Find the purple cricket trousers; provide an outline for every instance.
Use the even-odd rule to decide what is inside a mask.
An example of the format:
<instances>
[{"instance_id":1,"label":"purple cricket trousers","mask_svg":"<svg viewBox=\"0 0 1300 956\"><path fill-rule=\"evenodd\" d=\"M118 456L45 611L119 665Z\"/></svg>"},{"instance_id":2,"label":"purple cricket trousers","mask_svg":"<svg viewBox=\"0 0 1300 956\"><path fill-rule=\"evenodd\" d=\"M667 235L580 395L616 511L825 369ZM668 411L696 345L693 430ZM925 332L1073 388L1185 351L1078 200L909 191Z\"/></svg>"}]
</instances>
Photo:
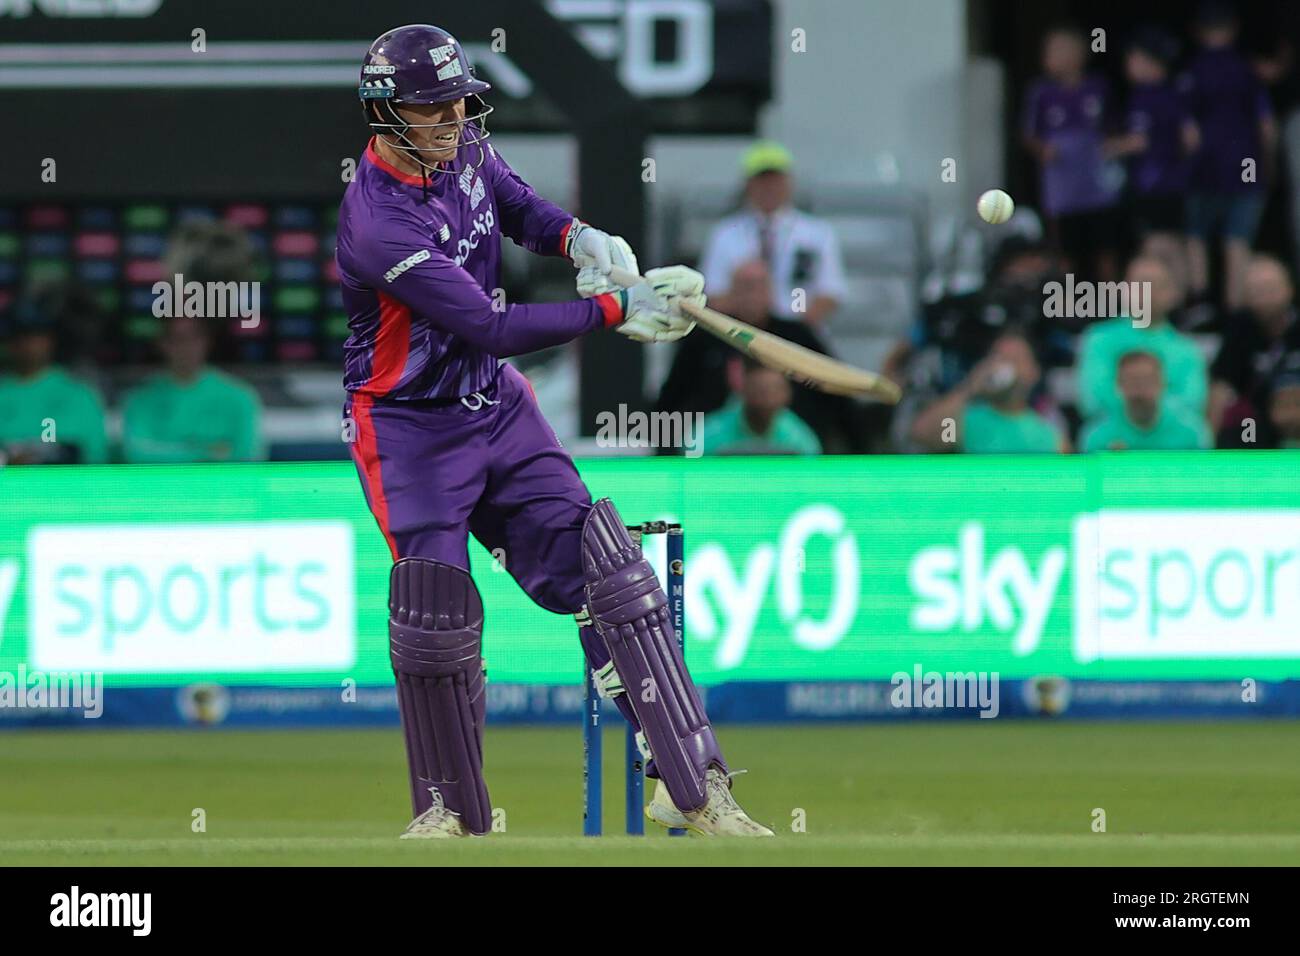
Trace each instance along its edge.
<instances>
[{"instance_id":1,"label":"purple cricket trousers","mask_svg":"<svg viewBox=\"0 0 1300 956\"><path fill-rule=\"evenodd\" d=\"M352 452L368 502L395 559L422 556L469 570L468 535L472 534L504 567L539 606L557 613L575 614L585 602L580 532L593 501L571 458L543 417L527 380L513 366L503 364L489 389L455 400L384 402L358 393L350 397L344 413L356 423Z\"/></svg>"}]
</instances>

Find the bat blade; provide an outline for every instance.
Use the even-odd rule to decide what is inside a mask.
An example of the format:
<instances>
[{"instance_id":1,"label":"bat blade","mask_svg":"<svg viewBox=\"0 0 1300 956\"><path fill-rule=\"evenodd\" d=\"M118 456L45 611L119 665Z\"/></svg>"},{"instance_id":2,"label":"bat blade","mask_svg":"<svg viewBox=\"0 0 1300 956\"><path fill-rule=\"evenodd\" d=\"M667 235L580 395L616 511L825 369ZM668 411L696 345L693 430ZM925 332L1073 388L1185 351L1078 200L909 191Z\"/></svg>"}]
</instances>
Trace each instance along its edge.
<instances>
[{"instance_id":1,"label":"bat blade","mask_svg":"<svg viewBox=\"0 0 1300 956\"><path fill-rule=\"evenodd\" d=\"M896 404L901 398L900 388L886 377L864 370L792 342L712 309L683 303L682 309L706 331L762 364L785 375L795 382L831 394L867 398L889 404ZM627 287L646 280L616 267L610 277L619 284Z\"/></svg>"},{"instance_id":2,"label":"bat blade","mask_svg":"<svg viewBox=\"0 0 1300 956\"><path fill-rule=\"evenodd\" d=\"M861 369L795 343L711 309L684 304L682 309L693 317L705 330L764 365L782 373L797 383L831 394L868 398L890 404L898 403L902 393L895 383L881 375Z\"/></svg>"}]
</instances>

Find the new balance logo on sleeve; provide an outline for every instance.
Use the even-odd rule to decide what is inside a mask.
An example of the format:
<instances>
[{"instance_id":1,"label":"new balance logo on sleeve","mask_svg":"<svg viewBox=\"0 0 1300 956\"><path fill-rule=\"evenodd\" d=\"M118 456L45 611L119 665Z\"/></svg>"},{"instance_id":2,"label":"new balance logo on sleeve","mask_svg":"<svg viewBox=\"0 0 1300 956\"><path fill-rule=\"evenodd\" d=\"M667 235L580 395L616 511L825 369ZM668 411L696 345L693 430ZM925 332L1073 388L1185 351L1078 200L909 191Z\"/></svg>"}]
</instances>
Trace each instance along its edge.
<instances>
[{"instance_id":1,"label":"new balance logo on sleeve","mask_svg":"<svg viewBox=\"0 0 1300 956\"><path fill-rule=\"evenodd\" d=\"M414 266L429 259L431 255L430 250L422 250L399 262L383 274L386 282L390 283Z\"/></svg>"}]
</instances>

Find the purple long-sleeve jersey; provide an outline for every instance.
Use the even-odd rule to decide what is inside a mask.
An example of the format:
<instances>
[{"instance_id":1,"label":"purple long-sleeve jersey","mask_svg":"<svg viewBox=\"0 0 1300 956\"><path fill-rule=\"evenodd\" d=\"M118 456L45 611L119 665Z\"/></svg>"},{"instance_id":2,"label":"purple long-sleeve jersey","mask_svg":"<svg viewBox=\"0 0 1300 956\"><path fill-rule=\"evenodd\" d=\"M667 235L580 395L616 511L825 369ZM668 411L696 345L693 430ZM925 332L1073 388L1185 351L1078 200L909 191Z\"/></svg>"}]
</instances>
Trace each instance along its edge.
<instances>
[{"instance_id":1,"label":"purple long-sleeve jersey","mask_svg":"<svg viewBox=\"0 0 1300 956\"><path fill-rule=\"evenodd\" d=\"M349 314L350 335L345 344L345 387L349 392L389 400L457 398L484 389L493 381L502 358L561 344L587 332L619 321L619 301L611 296L558 304L506 305L498 294L502 233L532 252L561 255L573 216L537 195L488 144L483 147L482 165L476 168L469 162L480 158L478 145L461 146L449 172L431 174L426 189L421 177L404 173L379 157L370 143L340 206L336 252L343 302Z\"/></svg>"}]
</instances>

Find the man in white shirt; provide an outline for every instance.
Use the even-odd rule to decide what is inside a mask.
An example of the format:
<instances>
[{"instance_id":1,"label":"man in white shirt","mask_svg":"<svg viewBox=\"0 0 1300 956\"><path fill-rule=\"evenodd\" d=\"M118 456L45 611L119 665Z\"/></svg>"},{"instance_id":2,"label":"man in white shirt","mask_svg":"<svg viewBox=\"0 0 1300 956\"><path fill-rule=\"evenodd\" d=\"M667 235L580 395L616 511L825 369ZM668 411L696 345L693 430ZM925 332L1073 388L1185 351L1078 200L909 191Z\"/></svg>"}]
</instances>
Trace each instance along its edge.
<instances>
[{"instance_id":1,"label":"man in white shirt","mask_svg":"<svg viewBox=\"0 0 1300 956\"><path fill-rule=\"evenodd\" d=\"M712 307L727 313L731 278L741 263L756 259L765 262L772 277L772 313L779 318L804 321L817 325L827 318L845 296L844 272L838 242L830 224L796 209L792 205L791 153L776 142L759 142L745 152L741 164L745 179L745 209L719 222L711 236L701 264Z\"/></svg>"}]
</instances>

